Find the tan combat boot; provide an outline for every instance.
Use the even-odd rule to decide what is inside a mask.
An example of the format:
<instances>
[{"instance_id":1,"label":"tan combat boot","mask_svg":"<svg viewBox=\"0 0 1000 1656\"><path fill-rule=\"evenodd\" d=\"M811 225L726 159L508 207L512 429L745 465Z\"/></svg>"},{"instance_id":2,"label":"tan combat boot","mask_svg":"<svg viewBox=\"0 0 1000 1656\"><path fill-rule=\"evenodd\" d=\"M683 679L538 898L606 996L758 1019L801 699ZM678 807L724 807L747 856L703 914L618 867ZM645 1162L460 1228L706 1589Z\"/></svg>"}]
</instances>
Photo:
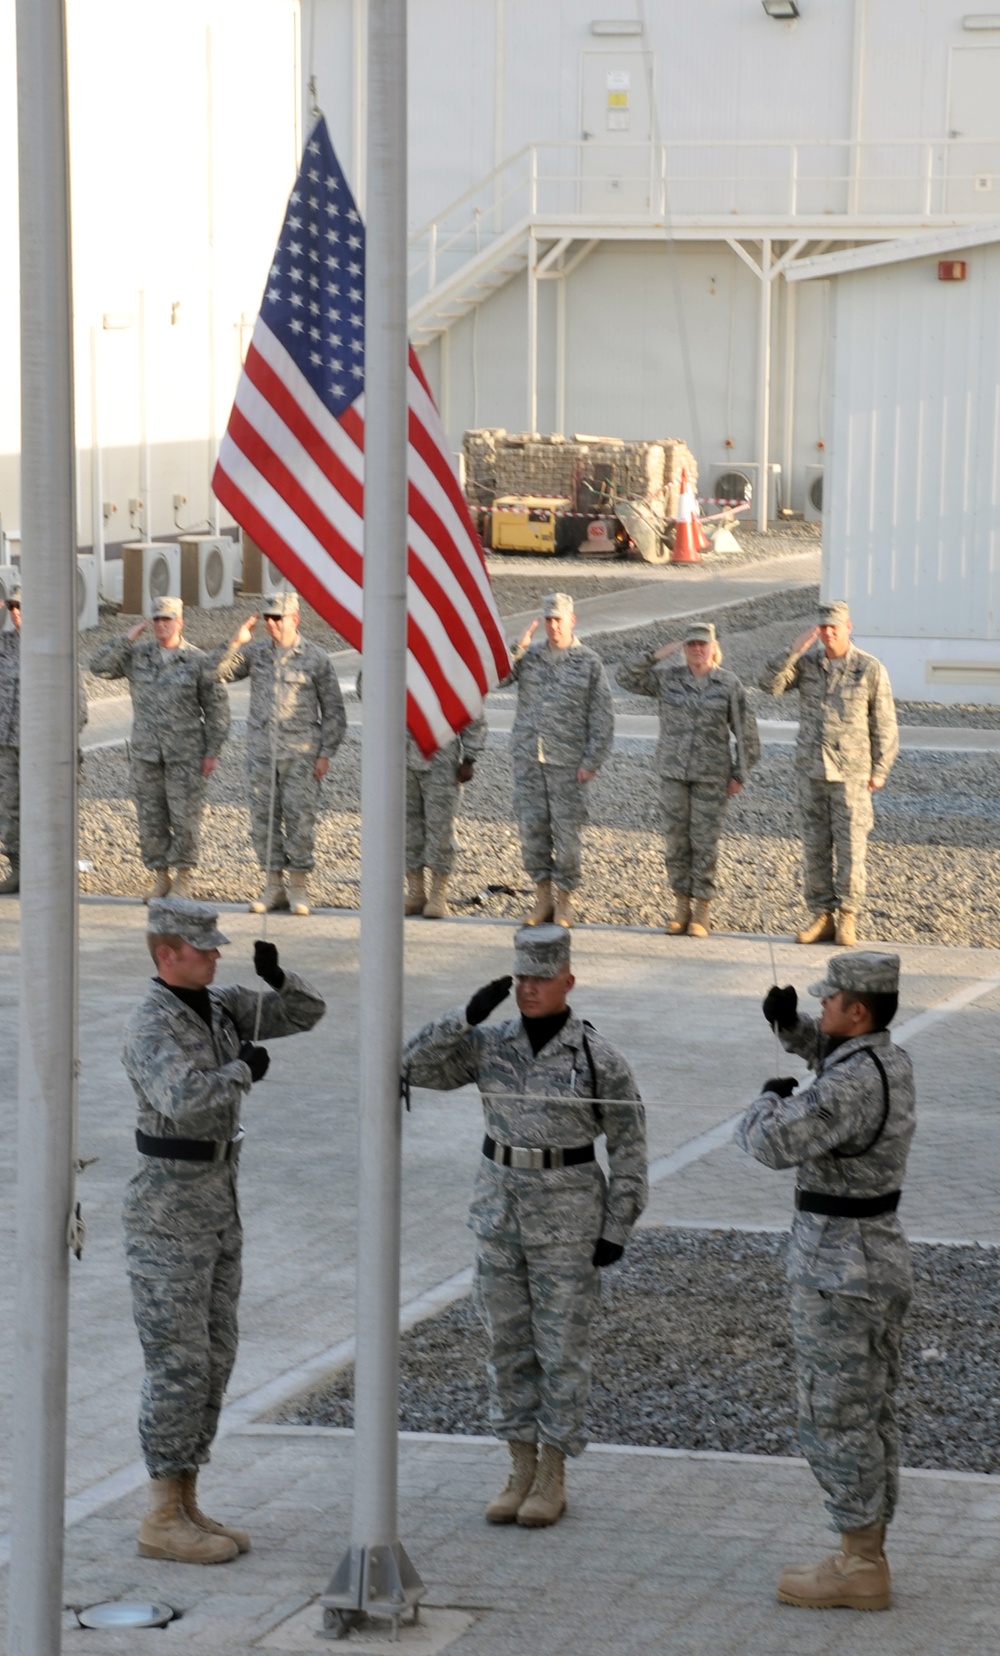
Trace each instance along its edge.
<instances>
[{"instance_id":1,"label":"tan combat boot","mask_svg":"<svg viewBox=\"0 0 1000 1656\"><path fill-rule=\"evenodd\" d=\"M288 902L292 916L304 917L310 915L310 907L307 886L307 873L303 870L290 870L288 874Z\"/></svg>"},{"instance_id":2,"label":"tan combat boot","mask_svg":"<svg viewBox=\"0 0 1000 1656\"><path fill-rule=\"evenodd\" d=\"M19 859L15 857L7 857L10 864L8 876L0 884L0 895L10 895L17 894L20 888L19 873Z\"/></svg>"},{"instance_id":3,"label":"tan combat boot","mask_svg":"<svg viewBox=\"0 0 1000 1656\"><path fill-rule=\"evenodd\" d=\"M854 946L857 942L856 917L854 913L841 910L837 913L835 925L835 940L838 945L847 946Z\"/></svg>"},{"instance_id":4,"label":"tan combat boot","mask_svg":"<svg viewBox=\"0 0 1000 1656\"><path fill-rule=\"evenodd\" d=\"M517 1518L519 1509L532 1488L536 1472L536 1444L510 1440L508 1444L511 1461L511 1472L504 1487L485 1509L486 1521L493 1524L513 1523Z\"/></svg>"},{"instance_id":5,"label":"tan combat boot","mask_svg":"<svg viewBox=\"0 0 1000 1656\"><path fill-rule=\"evenodd\" d=\"M892 1601L889 1568L883 1552L885 1526L880 1524L842 1533L840 1550L814 1566L789 1566L781 1573L776 1596L781 1602L806 1608L817 1609L844 1607L871 1611L888 1609Z\"/></svg>"},{"instance_id":6,"label":"tan combat boot","mask_svg":"<svg viewBox=\"0 0 1000 1656\"><path fill-rule=\"evenodd\" d=\"M237 1557L239 1549L236 1541L228 1536L209 1533L192 1522L183 1507L181 1479L175 1478L150 1479L149 1492L150 1505L139 1531L137 1547L138 1556L194 1564L212 1564L228 1562Z\"/></svg>"},{"instance_id":7,"label":"tan combat boot","mask_svg":"<svg viewBox=\"0 0 1000 1656\"><path fill-rule=\"evenodd\" d=\"M571 928L574 920L574 911L571 893L560 888L554 888L554 905L553 918L556 924Z\"/></svg>"},{"instance_id":8,"label":"tan combat boot","mask_svg":"<svg viewBox=\"0 0 1000 1656\"><path fill-rule=\"evenodd\" d=\"M406 895L404 905L404 915L409 916L423 913L427 897L425 885L424 870L422 867L417 869L406 871Z\"/></svg>"},{"instance_id":9,"label":"tan combat boot","mask_svg":"<svg viewBox=\"0 0 1000 1656\"><path fill-rule=\"evenodd\" d=\"M550 879L535 882L535 903L533 909L525 918L525 925L536 925L546 923L552 920L553 914L553 902L552 883Z\"/></svg>"},{"instance_id":10,"label":"tan combat boot","mask_svg":"<svg viewBox=\"0 0 1000 1656\"><path fill-rule=\"evenodd\" d=\"M692 902L691 918L686 932L689 937L703 938L708 936L710 931L709 922L710 899L694 898Z\"/></svg>"},{"instance_id":11,"label":"tan combat boot","mask_svg":"<svg viewBox=\"0 0 1000 1656\"><path fill-rule=\"evenodd\" d=\"M267 874L264 888L260 898L254 900L248 905L249 913L259 914L288 908L289 902L281 870L272 870Z\"/></svg>"},{"instance_id":12,"label":"tan combat boot","mask_svg":"<svg viewBox=\"0 0 1000 1656\"><path fill-rule=\"evenodd\" d=\"M193 872L191 868L178 866L175 871L171 889L172 895L183 898L193 899L194 895L192 880Z\"/></svg>"},{"instance_id":13,"label":"tan combat boot","mask_svg":"<svg viewBox=\"0 0 1000 1656\"><path fill-rule=\"evenodd\" d=\"M224 1537L235 1543L239 1553L244 1554L251 1550L251 1543L249 1535L244 1529L233 1526L226 1526L207 1516L199 1509L197 1497L197 1472L183 1473L180 1480L183 1511L192 1524L202 1531L210 1535Z\"/></svg>"},{"instance_id":14,"label":"tan combat boot","mask_svg":"<svg viewBox=\"0 0 1000 1656\"><path fill-rule=\"evenodd\" d=\"M171 880L168 868L158 868L153 871L154 877L153 884L149 891L144 895L143 902L148 904L152 900L167 896L171 891Z\"/></svg>"},{"instance_id":15,"label":"tan combat boot","mask_svg":"<svg viewBox=\"0 0 1000 1656\"><path fill-rule=\"evenodd\" d=\"M834 941L836 932L834 916L830 911L822 911L814 916L811 922L796 934L795 942L802 944L810 944Z\"/></svg>"},{"instance_id":16,"label":"tan combat boot","mask_svg":"<svg viewBox=\"0 0 1000 1656\"><path fill-rule=\"evenodd\" d=\"M517 1524L527 1527L547 1527L556 1523L566 1508L564 1472L565 1454L549 1444L541 1444L535 1476L530 1491L518 1510Z\"/></svg>"},{"instance_id":17,"label":"tan combat boot","mask_svg":"<svg viewBox=\"0 0 1000 1656\"><path fill-rule=\"evenodd\" d=\"M666 934L672 936L684 935L687 931L691 916L691 899L688 894L675 892L676 908L674 918L666 924L665 929Z\"/></svg>"},{"instance_id":18,"label":"tan combat boot","mask_svg":"<svg viewBox=\"0 0 1000 1656\"><path fill-rule=\"evenodd\" d=\"M451 912L447 902L447 890L449 879L449 875L432 871L430 896L425 904L423 912L426 918L439 918L446 917Z\"/></svg>"}]
</instances>

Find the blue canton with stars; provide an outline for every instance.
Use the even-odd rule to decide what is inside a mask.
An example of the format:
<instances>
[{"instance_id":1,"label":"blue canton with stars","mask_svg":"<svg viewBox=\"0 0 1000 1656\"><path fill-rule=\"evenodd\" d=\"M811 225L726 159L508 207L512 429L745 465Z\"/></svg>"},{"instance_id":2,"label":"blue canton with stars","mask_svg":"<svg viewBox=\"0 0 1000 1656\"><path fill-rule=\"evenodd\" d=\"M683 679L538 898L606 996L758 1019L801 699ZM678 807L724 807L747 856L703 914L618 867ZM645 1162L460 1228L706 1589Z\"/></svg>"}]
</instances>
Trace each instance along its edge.
<instances>
[{"instance_id":1,"label":"blue canton with stars","mask_svg":"<svg viewBox=\"0 0 1000 1656\"><path fill-rule=\"evenodd\" d=\"M307 142L301 168L292 192L261 307L261 315L332 415L339 417L364 389L364 226L333 150L324 118L319 118Z\"/></svg>"}]
</instances>

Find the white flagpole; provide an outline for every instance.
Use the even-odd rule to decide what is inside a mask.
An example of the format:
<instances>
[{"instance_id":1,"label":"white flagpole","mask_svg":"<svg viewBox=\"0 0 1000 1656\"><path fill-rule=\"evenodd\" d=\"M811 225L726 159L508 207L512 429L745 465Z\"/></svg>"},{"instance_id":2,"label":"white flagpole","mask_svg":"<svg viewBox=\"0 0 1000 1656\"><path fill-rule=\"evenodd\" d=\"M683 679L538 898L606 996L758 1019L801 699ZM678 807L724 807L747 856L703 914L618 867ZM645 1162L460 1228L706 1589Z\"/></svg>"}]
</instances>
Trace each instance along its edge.
<instances>
[{"instance_id":1,"label":"white flagpole","mask_svg":"<svg viewBox=\"0 0 1000 1656\"><path fill-rule=\"evenodd\" d=\"M65 26L63 0L17 0L21 362L21 509L23 607L21 708L22 828L19 1116L17 1186L17 1282L15 1324L10 1650L18 1656L53 1656L61 1647L69 1274L67 1235L74 1189L77 948L76 921L76 562L72 327Z\"/></svg>"},{"instance_id":2,"label":"white flagpole","mask_svg":"<svg viewBox=\"0 0 1000 1656\"><path fill-rule=\"evenodd\" d=\"M403 927L402 922L406 628L407 465L406 102L406 0L369 0L367 150L363 652L365 707L362 749L362 838L359 1050L360 1070L354 1481L351 1543L321 1598L326 1626L345 1628L369 1612L396 1617L425 1591L398 1538L397 1483L401 1165L400 1061L402 1040Z\"/></svg>"}]
</instances>

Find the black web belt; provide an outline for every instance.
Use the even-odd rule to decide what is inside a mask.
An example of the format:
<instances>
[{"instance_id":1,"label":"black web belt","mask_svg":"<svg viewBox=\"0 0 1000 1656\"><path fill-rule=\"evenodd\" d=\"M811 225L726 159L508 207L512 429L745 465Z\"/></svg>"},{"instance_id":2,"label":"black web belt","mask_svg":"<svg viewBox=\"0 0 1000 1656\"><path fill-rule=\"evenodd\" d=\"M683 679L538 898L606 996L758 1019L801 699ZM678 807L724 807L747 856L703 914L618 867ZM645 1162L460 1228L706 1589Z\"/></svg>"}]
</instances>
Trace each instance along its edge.
<instances>
[{"instance_id":1,"label":"black web belt","mask_svg":"<svg viewBox=\"0 0 1000 1656\"><path fill-rule=\"evenodd\" d=\"M245 1135L242 1127L233 1140L215 1141L178 1138L160 1138L147 1135L140 1129L136 1129L136 1145L139 1152L148 1156L189 1161L208 1162L228 1161Z\"/></svg>"},{"instance_id":2,"label":"black web belt","mask_svg":"<svg viewBox=\"0 0 1000 1656\"><path fill-rule=\"evenodd\" d=\"M843 1196L802 1190L796 1190L795 1205L798 1210L837 1217L869 1218L896 1211L902 1192L898 1190L867 1198Z\"/></svg>"},{"instance_id":3,"label":"black web belt","mask_svg":"<svg viewBox=\"0 0 1000 1656\"><path fill-rule=\"evenodd\" d=\"M577 1147L535 1147L502 1145L487 1134L483 1142L483 1154L497 1165L524 1170L547 1170L584 1164L595 1160L595 1151L593 1143Z\"/></svg>"}]
</instances>

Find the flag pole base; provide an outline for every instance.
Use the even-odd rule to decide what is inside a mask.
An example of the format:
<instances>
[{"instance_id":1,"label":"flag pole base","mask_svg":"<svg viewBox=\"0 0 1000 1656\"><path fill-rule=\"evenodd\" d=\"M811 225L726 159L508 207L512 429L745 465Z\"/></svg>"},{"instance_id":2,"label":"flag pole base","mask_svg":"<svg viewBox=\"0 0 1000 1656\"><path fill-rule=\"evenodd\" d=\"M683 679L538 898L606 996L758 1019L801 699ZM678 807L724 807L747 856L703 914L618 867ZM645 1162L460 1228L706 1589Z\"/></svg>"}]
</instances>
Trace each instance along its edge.
<instances>
[{"instance_id":1,"label":"flag pole base","mask_svg":"<svg viewBox=\"0 0 1000 1656\"><path fill-rule=\"evenodd\" d=\"M425 1586L401 1543L397 1541L386 1545L353 1545L344 1553L319 1600L323 1613L323 1626L319 1636L334 1639L343 1639L369 1615L389 1617L393 1624L393 1640L398 1639L400 1617L411 1608L415 1623L419 1616L419 1602L426 1592Z\"/></svg>"}]
</instances>

